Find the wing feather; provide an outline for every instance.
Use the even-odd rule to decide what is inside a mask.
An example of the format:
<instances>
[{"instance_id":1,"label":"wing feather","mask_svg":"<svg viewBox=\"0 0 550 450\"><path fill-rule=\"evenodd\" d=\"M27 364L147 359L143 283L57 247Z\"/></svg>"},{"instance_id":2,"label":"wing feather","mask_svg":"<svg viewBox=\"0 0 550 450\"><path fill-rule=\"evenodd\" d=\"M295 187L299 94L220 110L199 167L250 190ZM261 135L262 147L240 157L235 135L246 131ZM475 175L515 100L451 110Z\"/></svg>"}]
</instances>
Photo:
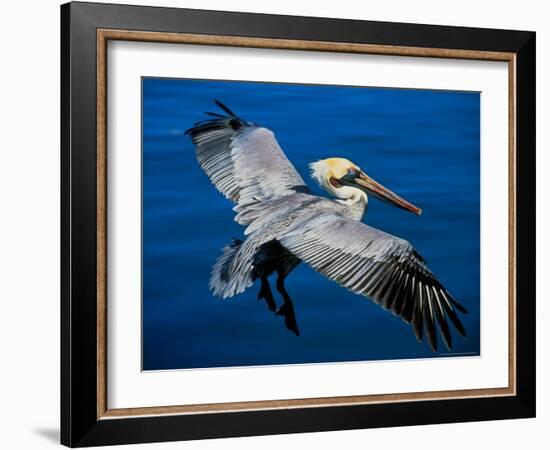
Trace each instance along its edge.
<instances>
[{"instance_id":1,"label":"wing feather","mask_svg":"<svg viewBox=\"0 0 550 450\"><path fill-rule=\"evenodd\" d=\"M384 308L401 317L405 322L410 323L419 342L425 335L432 350L437 351L437 329L447 348L451 348L452 342L448 319L461 335L465 336L465 330L455 310L466 312L465 308L456 301L428 269L424 260L408 242L334 212L315 215L277 238L282 245L317 271L355 293L366 296Z\"/></svg>"},{"instance_id":2,"label":"wing feather","mask_svg":"<svg viewBox=\"0 0 550 450\"><path fill-rule=\"evenodd\" d=\"M272 131L240 118L226 106L216 100L216 104L228 115L216 113L208 113L211 118L197 123L186 131L195 146L197 160L216 188L227 198L236 204L234 209L237 213L236 220L243 225L248 225L261 216L261 208L253 208L265 200L269 200L298 192L310 192L302 178L287 158L278 143Z\"/></svg>"}]
</instances>

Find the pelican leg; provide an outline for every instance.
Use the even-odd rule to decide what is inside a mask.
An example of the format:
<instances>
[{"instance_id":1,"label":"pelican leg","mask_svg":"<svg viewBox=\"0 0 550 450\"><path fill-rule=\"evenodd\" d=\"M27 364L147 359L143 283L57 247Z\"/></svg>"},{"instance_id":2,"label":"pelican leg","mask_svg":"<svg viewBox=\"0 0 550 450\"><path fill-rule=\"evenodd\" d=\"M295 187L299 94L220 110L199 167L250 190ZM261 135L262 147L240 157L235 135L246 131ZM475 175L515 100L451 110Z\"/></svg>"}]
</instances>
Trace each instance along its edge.
<instances>
[{"instance_id":1,"label":"pelican leg","mask_svg":"<svg viewBox=\"0 0 550 450\"><path fill-rule=\"evenodd\" d=\"M259 300L264 298L270 311L276 311L276 305L267 277L261 277L261 287L257 297L258 301Z\"/></svg>"},{"instance_id":2,"label":"pelican leg","mask_svg":"<svg viewBox=\"0 0 550 450\"><path fill-rule=\"evenodd\" d=\"M276 284L277 290L281 295L284 301L283 305L276 311L276 315L285 317L285 324L287 328L298 336L300 335L296 320L296 318L292 300L289 295L284 285L284 281L286 277L287 273L282 271L278 271L278 276Z\"/></svg>"}]
</instances>

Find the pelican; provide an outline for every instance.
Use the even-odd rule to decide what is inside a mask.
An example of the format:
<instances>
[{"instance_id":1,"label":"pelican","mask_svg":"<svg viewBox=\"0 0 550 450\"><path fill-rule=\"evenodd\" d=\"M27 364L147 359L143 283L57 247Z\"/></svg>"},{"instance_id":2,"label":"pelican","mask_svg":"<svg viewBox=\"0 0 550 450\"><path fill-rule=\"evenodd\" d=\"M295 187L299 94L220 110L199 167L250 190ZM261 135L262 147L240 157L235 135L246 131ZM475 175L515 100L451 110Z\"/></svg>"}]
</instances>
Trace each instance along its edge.
<instances>
[{"instance_id":1,"label":"pelican","mask_svg":"<svg viewBox=\"0 0 550 450\"><path fill-rule=\"evenodd\" d=\"M194 145L198 162L217 190L234 203L235 221L245 227L244 239L235 239L223 249L212 270L209 287L216 296L227 298L240 294L259 280L260 284L258 299L264 299L270 310L283 317L287 328L299 336L292 299L285 288L284 280L301 261L309 264L314 270L352 292L367 297L411 325L417 339L420 343L425 335L432 350L437 351L437 328L447 348L451 351L452 341L449 320L464 338L466 333L457 312L467 313L466 309L458 303L428 269L425 261L409 242L362 223L371 195L420 217L422 210L370 178L360 167L347 159L334 157L310 163L312 178L335 199L314 195L284 153L271 130L240 118L221 102L214 100L224 113L205 113L210 117L198 122L186 131ZM267 277L277 273L276 288L282 298L282 304L278 309Z\"/></svg>"}]
</instances>

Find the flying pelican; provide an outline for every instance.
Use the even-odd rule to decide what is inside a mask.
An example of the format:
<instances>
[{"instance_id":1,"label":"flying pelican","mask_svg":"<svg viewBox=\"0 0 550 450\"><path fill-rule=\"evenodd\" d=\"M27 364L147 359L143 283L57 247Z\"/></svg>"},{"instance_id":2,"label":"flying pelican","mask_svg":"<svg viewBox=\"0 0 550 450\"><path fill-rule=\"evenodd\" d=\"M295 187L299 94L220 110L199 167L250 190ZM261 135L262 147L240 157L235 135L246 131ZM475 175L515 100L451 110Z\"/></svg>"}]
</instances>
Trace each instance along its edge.
<instances>
[{"instance_id":1,"label":"flying pelican","mask_svg":"<svg viewBox=\"0 0 550 450\"><path fill-rule=\"evenodd\" d=\"M261 284L258 299L265 299L269 309L284 317L287 328L299 335L293 304L284 284L285 278L302 260L324 276L357 294L365 296L411 325L418 341L422 341L424 332L433 351L437 350L436 323L447 349L451 349L452 341L448 318L463 337L467 334L456 312L467 313L466 309L458 303L428 269L425 260L407 241L371 227L361 222L366 211L370 195L420 216L421 210L372 179L355 164L345 158L328 158L310 164L312 177L327 191L334 196L334 200L314 195L285 155L271 130L240 118L218 100L214 101L226 114L206 113L210 118L196 123L186 131L195 146L197 160L216 188L235 205L235 221L246 227L244 240L236 239L226 247L212 269L210 287L215 295L225 298L241 293L259 280ZM284 301L278 310L267 277L277 272L276 288Z\"/></svg>"}]
</instances>

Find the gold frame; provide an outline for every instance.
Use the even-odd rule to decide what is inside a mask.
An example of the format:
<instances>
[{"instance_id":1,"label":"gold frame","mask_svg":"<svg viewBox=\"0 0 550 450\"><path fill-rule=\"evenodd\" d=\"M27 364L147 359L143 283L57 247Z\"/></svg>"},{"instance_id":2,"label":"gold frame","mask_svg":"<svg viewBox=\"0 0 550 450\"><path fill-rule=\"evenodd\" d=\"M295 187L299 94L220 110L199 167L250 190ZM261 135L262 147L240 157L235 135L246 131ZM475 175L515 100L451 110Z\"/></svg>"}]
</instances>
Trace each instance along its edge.
<instances>
[{"instance_id":1,"label":"gold frame","mask_svg":"<svg viewBox=\"0 0 550 450\"><path fill-rule=\"evenodd\" d=\"M97 420L126 417L180 414L212 413L257 410L333 406L413 401L505 396L516 395L516 208L516 152L515 141L516 119L516 57L515 53L396 46L257 38L211 35L187 34L105 29L97 29L97 36L97 312ZM108 40L113 40L261 48L389 55L499 61L508 62L509 84L509 231L508 235L509 257L509 354L508 387L497 388L348 396L238 402L191 405L157 406L131 408L109 409L107 403L107 224L106 216L107 212L107 46Z\"/></svg>"}]
</instances>

